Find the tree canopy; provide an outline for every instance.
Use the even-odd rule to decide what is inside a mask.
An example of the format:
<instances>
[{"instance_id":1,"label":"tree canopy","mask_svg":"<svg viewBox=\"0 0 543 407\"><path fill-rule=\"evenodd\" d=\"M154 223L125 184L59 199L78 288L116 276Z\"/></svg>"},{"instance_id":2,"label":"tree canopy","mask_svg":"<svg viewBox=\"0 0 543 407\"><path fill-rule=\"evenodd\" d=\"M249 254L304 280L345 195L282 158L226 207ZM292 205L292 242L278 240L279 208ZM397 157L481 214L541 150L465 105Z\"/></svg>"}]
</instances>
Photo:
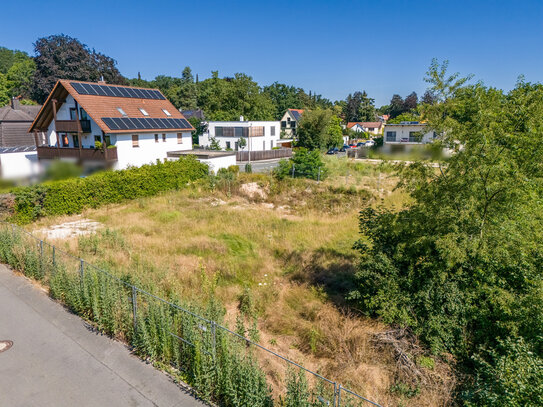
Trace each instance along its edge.
<instances>
[{"instance_id":1,"label":"tree canopy","mask_svg":"<svg viewBox=\"0 0 543 407\"><path fill-rule=\"evenodd\" d=\"M399 168L400 184L411 196L412 204L398 211L381 208L364 210L359 217L363 237L356 245L362 256L357 278L359 284L349 297L364 312L382 317L384 321L410 327L436 352L450 352L457 358L468 375L462 394L469 405L489 405L520 406L530 399L537 406L543 401L543 378L541 374L530 373L531 386L513 388L514 384L505 382L498 363L508 363L511 381L525 376L543 364L543 143L543 85L520 82L508 93L481 84L467 85L468 78L447 74L446 66L435 62L429 69L427 79L438 102L423 106L422 114L432 129L442 136L436 142L456 151L445 164L438 168L419 162Z\"/></svg>"}]
</instances>

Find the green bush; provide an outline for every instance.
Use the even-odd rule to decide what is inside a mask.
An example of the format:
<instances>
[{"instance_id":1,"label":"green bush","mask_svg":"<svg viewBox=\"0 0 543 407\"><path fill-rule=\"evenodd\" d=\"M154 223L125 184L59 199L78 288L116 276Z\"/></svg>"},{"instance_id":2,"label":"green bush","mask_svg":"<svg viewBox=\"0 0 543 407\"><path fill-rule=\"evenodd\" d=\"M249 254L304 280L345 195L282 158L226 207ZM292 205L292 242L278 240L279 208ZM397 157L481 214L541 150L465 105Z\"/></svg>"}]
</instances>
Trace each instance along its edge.
<instances>
[{"instance_id":1,"label":"green bush","mask_svg":"<svg viewBox=\"0 0 543 407\"><path fill-rule=\"evenodd\" d=\"M283 179L287 177L307 178L317 180L326 178L328 171L323 161L321 153L317 150L313 150L311 151L305 148L298 148L291 159L287 160L280 160L279 165L274 172L274 176L279 179Z\"/></svg>"},{"instance_id":2,"label":"green bush","mask_svg":"<svg viewBox=\"0 0 543 407\"><path fill-rule=\"evenodd\" d=\"M53 181L34 186L17 188L13 190L15 196L14 219L19 223L28 223L42 216L80 213L85 208L96 208L106 204L123 202L121 201L155 195L159 192L183 188L190 182L208 176L208 166L197 161L194 156L182 157L177 161L170 161L117 171L106 171L94 174L85 178L75 178L58 181Z\"/></svg>"}]
</instances>

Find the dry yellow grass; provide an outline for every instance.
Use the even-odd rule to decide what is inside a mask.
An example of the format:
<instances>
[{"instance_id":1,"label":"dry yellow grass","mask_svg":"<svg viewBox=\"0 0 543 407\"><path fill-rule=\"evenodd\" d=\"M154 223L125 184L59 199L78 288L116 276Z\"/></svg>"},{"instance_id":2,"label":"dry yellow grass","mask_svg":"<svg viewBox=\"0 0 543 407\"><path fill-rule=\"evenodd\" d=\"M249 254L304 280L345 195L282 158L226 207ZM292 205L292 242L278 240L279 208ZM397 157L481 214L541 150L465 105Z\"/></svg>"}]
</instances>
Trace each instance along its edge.
<instances>
[{"instance_id":1,"label":"dry yellow grass","mask_svg":"<svg viewBox=\"0 0 543 407\"><path fill-rule=\"evenodd\" d=\"M402 375L392 349L375 344L375 334L390 329L380 322L345 311L343 298L351 283L357 257L352 245L358 237L358 211L365 205L400 207L407 202L403 192L393 190L396 180L383 169L379 178L379 167L329 161L332 170L330 179L322 183L300 180L279 183L265 176L242 176L242 182L257 182L266 194L266 198L248 198L234 185L211 192L204 186L84 212L81 216L101 222L107 230L90 237L69 240L62 243L66 248L96 264L102 264L118 273L130 274L134 281L162 295L198 301L203 297L201 273L217 280L216 294L227 310L226 320L233 326L241 293L248 287L257 313L262 344L384 405L423 406L445 406L449 401L451 372L438 360L434 369L442 378L421 386L419 393L409 397L392 389ZM262 362L272 383L284 375L284 363L261 354ZM75 219L74 217L47 218L36 223L35 229Z\"/></svg>"}]
</instances>

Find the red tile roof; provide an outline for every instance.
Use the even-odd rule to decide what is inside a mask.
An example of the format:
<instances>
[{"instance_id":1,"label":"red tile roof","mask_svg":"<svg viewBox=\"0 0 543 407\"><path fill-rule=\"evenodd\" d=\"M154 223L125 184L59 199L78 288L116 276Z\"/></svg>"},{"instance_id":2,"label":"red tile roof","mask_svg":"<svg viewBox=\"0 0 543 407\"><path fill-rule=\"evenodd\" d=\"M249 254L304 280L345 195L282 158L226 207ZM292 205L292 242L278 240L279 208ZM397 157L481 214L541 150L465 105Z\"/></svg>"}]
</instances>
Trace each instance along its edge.
<instances>
[{"instance_id":1,"label":"red tile roof","mask_svg":"<svg viewBox=\"0 0 543 407\"><path fill-rule=\"evenodd\" d=\"M52 100L56 99L62 102L57 103L57 112L65 98L70 94L100 128L105 133L157 132L162 131L174 132L182 130L194 130L192 127L184 129L174 129L170 128L164 129L126 130L111 130L102 120L102 118L122 118L123 116L116 108L121 108L129 118L162 118L185 119L183 115L178 111L168 99L151 99L89 95L80 94L71 86L70 82L87 83L92 82L86 82L66 80L59 80L54 87L32 125L29 132L36 130L45 131L53 119ZM145 116L138 108L143 108L149 115ZM170 116L166 115L162 109L168 110ZM119 85L107 84L107 86L123 86Z\"/></svg>"},{"instance_id":2,"label":"red tile roof","mask_svg":"<svg viewBox=\"0 0 543 407\"><path fill-rule=\"evenodd\" d=\"M364 128L379 128L382 126L382 122L350 122L347 124L347 128L351 128L358 124L359 125Z\"/></svg>"}]
</instances>

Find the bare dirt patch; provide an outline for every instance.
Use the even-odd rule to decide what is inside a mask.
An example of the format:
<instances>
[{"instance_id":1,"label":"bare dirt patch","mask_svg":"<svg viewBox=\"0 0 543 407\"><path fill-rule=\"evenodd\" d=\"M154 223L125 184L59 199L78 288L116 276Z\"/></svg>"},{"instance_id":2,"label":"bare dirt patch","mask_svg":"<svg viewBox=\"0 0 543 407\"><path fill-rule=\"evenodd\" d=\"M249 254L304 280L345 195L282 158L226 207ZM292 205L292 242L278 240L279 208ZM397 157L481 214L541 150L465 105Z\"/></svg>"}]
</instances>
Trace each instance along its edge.
<instances>
[{"instance_id":1,"label":"bare dirt patch","mask_svg":"<svg viewBox=\"0 0 543 407\"><path fill-rule=\"evenodd\" d=\"M61 224L53 225L37 230L34 232L43 236L48 239L64 239L91 234L97 231L102 225L98 222L84 218L75 221L65 222Z\"/></svg>"}]
</instances>

